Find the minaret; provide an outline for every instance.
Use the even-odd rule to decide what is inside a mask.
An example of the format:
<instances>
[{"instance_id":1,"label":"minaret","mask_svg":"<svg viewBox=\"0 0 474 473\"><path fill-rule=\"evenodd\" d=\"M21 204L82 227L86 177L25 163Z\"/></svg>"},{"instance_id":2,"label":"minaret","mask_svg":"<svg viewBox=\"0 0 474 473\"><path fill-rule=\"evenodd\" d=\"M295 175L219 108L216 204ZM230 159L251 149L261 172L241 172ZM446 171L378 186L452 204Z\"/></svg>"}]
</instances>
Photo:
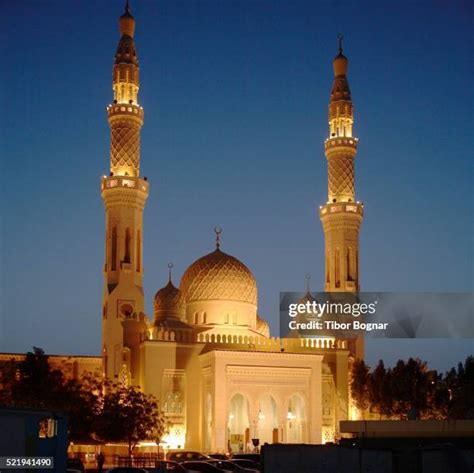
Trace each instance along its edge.
<instances>
[{"instance_id":1,"label":"minaret","mask_svg":"<svg viewBox=\"0 0 474 473\"><path fill-rule=\"evenodd\" d=\"M125 11L119 21L121 35L114 61L112 86L114 97L113 103L106 108L111 132L110 157L110 175L101 179L101 191L106 213L106 233L103 305L103 346L104 374L110 378L126 378L133 382L134 375L137 371L138 355L133 351L139 337L138 332L144 322L144 297L142 284L143 274L143 212L149 189L147 180L140 177L140 132L144 118L143 108L138 104L139 78L139 68L134 41L135 19L131 14L127 0Z\"/></svg>"},{"instance_id":2,"label":"minaret","mask_svg":"<svg viewBox=\"0 0 474 473\"><path fill-rule=\"evenodd\" d=\"M358 141L352 134L353 120L353 108L349 86L347 79L348 60L342 53L342 36L339 36L339 52L333 62L334 78L330 98L328 118L329 126L329 138L325 140L325 153L328 164L328 202L320 207L320 216L325 236L325 292L359 292L359 231L363 216L363 204L355 200L355 191L354 163Z\"/></svg>"}]
</instances>

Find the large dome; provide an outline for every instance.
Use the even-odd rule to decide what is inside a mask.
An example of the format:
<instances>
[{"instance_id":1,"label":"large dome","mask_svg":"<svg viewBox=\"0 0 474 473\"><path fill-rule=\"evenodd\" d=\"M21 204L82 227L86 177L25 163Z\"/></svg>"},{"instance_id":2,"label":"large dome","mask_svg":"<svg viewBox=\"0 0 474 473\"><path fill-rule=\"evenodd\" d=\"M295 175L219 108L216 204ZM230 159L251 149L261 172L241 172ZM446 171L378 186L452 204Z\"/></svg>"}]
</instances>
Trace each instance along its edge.
<instances>
[{"instance_id":1,"label":"large dome","mask_svg":"<svg viewBox=\"0 0 474 473\"><path fill-rule=\"evenodd\" d=\"M255 279L250 271L244 264L234 257L216 249L215 251L202 257L189 266L185 272L181 280L180 288L188 303L195 301L214 300L239 301L257 305L257 288Z\"/></svg>"}]
</instances>

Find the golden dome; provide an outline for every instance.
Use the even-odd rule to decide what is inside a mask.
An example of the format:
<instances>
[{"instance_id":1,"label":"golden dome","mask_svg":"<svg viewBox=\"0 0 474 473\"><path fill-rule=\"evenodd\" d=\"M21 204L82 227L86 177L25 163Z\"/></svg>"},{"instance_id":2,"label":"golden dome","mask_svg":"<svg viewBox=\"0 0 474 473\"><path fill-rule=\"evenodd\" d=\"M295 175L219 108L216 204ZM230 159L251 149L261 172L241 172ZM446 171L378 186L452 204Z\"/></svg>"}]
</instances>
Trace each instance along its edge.
<instances>
[{"instance_id":1,"label":"golden dome","mask_svg":"<svg viewBox=\"0 0 474 473\"><path fill-rule=\"evenodd\" d=\"M154 298L154 315L155 319L159 317L171 317L184 318L186 309L186 300L181 290L175 287L170 279L167 285L157 292Z\"/></svg>"},{"instance_id":2,"label":"golden dome","mask_svg":"<svg viewBox=\"0 0 474 473\"><path fill-rule=\"evenodd\" d=\"M246 302L257 306L257 287L255 279L250 271L244 264L234 257L223 252L218 247L215 251L202 257L189 266L185 272L181 280L180 288L188 303L193 301L212 300L224 300Z\"/></svg>"}]
</instances>

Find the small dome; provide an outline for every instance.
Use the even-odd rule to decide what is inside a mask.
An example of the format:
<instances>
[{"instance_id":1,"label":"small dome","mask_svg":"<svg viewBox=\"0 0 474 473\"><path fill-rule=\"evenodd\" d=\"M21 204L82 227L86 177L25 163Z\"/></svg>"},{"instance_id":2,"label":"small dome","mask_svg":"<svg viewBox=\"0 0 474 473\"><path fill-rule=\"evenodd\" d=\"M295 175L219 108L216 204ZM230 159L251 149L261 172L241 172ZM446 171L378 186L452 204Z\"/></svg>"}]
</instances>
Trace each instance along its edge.
<instances>
[{"instance_id":1,"label":"small dome","mask_svg":"<svg viewBox=\"0 0 474 473\"><path fill-rule=\"evenodd\" d=\"M269 324L263 319L259 316L257 314L257 322L256 329L259 333L268 338L270 337L270 331Z\"/></svg>"},{"instance_id":2,"label":"small dome","mask_svg":"<svg viewBox=\"0 0 474 473\"><path fill-rule=\"evenodd\" d=\"M309 290L307 290L307 291L303 297L298 301L298 304L305 304L308 302L312 303L314 302L318 303L317 299L315 298Z\"/></svg>"},{"instance_id":3,"label":"small dome","mask_svg":"<svg viewBox=\"0 0 474 473\"><path fill-rule=\"evenodd\" d=\"M345 75L347 74L348 64L348 59L341 53L343 52L339 52L339 53L336 57L333 62L334 75L337 76Z\"/></svg>"},{"instance_id":4,"label":"small dome","mask_svg":"<svg viewBox=\"0 0 474 473\"><path fill-rule=\"evenodd\" d=\"M244 302L257 305L257 287L255 279L250 270L241 262L236 258L221 251L217 248L215 251L202 257L189 266L185 272L181 280L180 288L187 302L207 300L236 301Z\"/></svg>"},{"instance_id":5,"label":"small dome","mask_svg":"<svg viewBox=\"0 0 474 473\"><path fill-rule=\"evenodd\" d=\"M154 298L154 315L155 319L161 317L167 317L184 318L186 309L186 300L181 290L175 287L170 278L170 280L167 285L157 292Z\"/></svg>"}]
</instances>

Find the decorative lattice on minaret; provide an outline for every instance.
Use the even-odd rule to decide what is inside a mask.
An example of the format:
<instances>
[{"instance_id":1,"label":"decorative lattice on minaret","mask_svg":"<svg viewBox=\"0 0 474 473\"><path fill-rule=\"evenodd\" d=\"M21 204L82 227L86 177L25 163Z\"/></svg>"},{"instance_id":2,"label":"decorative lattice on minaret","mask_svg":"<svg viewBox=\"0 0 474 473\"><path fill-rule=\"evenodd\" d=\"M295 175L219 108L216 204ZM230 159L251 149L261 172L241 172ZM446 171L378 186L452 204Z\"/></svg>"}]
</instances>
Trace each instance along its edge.
<instances>
[{"instance_id":1,"label":"decorative lattice on minaret","mask_svg":"<svg viewBox=\"0 0 474 473\"><path fill-rule=\"evenodd\" d=\"M359 231L363 216L363 204L357 201L355 195L355 185L354 162L357 150L358 139L352 135L353 123L353 107L350 90L347 78L348 60L343 54L342 47L342 37L339 36L339 52L333 62L334 76L330 97L328 112L329 138L325 140L325 153L328 164L328 199L325 205L320 206L320 215L325 235L325 291L330 292L355 292L359 290Z\"/></svg>"},{"instance_id":2,"label":"decorative lattice on minaret","mask_svg":"<svg viewBox=\"0 0 474 473\"><path fill-rule=\"evenodd\" d=\"M125 13L120 18L120 38L117 49L113 69L113 85L114 101L107 109L111 134L110 161L110 171L113 175L128 176L139 176L140 166L140 133L143 122L143 110L138 103L138 93L140 85L138 60L134 41L135 21L131 13L127 2Z\"/></svg>"},{"instance_id":3,"label":"decorative lattice on minaret","mask_svg":"<svg viewBox=\"0 0 474 473\"><path fill-rule=\"evenodd\" d=\"M139 359L138 350L139 334L145 323L143 286L143 213L149 190L148 179L140 177L140 134L144 119L143 109L138 103L139 79L138 61L134 42L135 20L132 15L127 1L125 12L119 19L120 37L114 62L112 79L113 101L107 108L108 119L111 131L110 152L110 174L102 178L101 192L106 212L106 229L102 320L104 373L107 377L125 379L134 384L138 383L138 369Z\"/></svg>"}]
</instances>

